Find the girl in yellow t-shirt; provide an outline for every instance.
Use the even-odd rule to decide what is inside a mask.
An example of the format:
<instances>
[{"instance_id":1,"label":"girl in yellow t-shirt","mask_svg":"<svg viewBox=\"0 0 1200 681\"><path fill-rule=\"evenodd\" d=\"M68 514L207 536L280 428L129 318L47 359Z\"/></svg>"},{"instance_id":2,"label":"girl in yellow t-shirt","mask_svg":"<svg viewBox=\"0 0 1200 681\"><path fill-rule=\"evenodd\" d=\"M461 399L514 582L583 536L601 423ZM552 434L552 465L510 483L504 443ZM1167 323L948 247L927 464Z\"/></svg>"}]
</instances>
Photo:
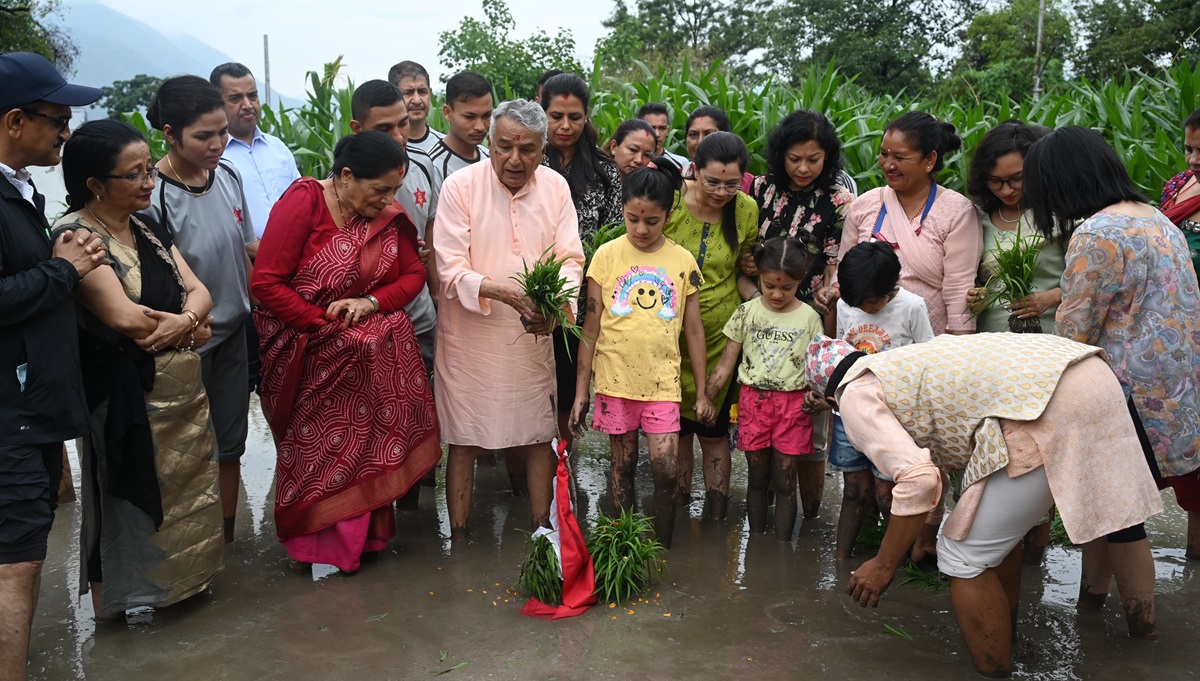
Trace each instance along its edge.
<instances>
[{"instance_id":1,"label":"girl in yellow t-shirt","mask_svg":"<svg viewBox=\"0 0 1200 681\"><path fill-rule=\"evenodd\" d=\"M809 264L810 255L800 242L792 238L777 237L754 245L753 256L759 275L760 295L740 305L723 329L728 340L723 354L706 381L709 398L718 393L729 380L741 353L738 434L738 448L746 453L749 468L747 501L750 532L765 533L769 486L775 491L775 538L790 542L797 516L797 483L802 475L806 480L801 489L810 489L823 483L824 455L814 452L812 419L803 409L807 383L805 375L805 353L814 336L822 330L821 318L816 311L795 296Z\"/></svg>"},{"instance_id":2,"label":"girl in yellow t-shirt","mask_svg":"<svg viewBox=\"0 0 1200 681\"><path fill-rule=\"evenodd\" d=\"M699 314L698 290L703 281L692 253L664 237L663 228L683 180L677 168L665 158L656 158L652 166L633 170L623 182L623 209L627 234L598 248L588 269L587 312L578 359L577 390L570 417L570 429L580 437L589 403L589 389L594 379L595 405L592 428L610 435L611 459L611 486L616 507L624 510L634 506L634 478L638 455L638 430L646 433L654 482L654 527L660 543L670 548L674 523L681 391L679 338L682 330L693 366L704 367L706 352L704 331ZM695 376L699 389L695 413L703 419L711 420L716 412L705 393L703 373Z\"/></svg>"}]
</instances>

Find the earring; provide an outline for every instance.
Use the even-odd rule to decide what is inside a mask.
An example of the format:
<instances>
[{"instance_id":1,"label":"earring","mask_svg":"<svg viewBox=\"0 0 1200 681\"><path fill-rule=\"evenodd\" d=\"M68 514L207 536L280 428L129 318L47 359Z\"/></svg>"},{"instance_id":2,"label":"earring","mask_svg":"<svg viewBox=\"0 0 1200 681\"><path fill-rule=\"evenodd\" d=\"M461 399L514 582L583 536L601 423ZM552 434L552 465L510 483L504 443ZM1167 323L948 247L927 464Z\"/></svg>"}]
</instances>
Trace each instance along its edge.
<instances>
[{"instance_id":1,"label":"earring","mask_svg":"<svg viewBox=\"0 0 1200 681\"><path fill-rule=\"evenodd\" d=\"M98 192L96 195L96 201L98 202L102 202L102 198L100 194Z\"/></svg>"},{"instance_id":2,"label":"earring","mask_svg":"<svg viewBox=\"0 0 1200 681\"><path fill-rule=\"evenodd\" d=\"M343 186L344 188L348 188L348 182L347 180L343 180Z\"/></svg>"}]
</instances>

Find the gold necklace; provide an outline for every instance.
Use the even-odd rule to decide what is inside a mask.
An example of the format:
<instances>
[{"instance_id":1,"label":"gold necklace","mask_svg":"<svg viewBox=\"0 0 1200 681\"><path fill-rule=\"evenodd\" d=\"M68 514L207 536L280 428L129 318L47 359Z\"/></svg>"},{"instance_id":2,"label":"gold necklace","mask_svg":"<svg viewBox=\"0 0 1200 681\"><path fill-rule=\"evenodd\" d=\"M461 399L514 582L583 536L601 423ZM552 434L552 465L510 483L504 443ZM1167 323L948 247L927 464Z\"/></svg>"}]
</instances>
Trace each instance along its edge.
<instances>
[{"instance_id":1,"label":"gold necklace","mask_svg":"<svg viewBox=\"0 0 1200 681\"><path fill-rule=\"evenodd\" d=\"M113 239L124 245L130 246L116 236L100 218L94 213L90 207L86 207L86 209L94 222L95 222ZM134 235L132 230L130 230L131 239L135 242L132 246L136 246L136 236Z\"/></svg>"},{"instance_id":2,"label":"gold necklace","mask_svg":"<svg viewBox=\"0 0 1200 681\"><path fill-rule=\"evenodd\" d=\"M199 197L205 195L211 190L211 186L208 186L209 176L209 171L205 168L204 181L205 189L199 193L192 191L191 187L187 184L175 168L171 159L170 152L166 157L169 166L172 172L188 194L194 197Z\"/></svg>"}]
</instances>

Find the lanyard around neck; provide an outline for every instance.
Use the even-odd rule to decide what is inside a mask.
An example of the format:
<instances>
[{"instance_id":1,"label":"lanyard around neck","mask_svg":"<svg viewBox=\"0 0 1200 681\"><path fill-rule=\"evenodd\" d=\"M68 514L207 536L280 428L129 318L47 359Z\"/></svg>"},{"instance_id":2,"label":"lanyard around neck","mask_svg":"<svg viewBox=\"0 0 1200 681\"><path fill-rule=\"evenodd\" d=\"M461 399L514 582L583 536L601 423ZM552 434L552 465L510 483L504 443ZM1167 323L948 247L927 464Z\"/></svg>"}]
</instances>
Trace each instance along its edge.
<instances>
[{"instance_id":1,"label":"lanyard around neck","mask_svg":"<svg viewBox=\"0 0 1200 681\"><path fill-rule=\"evenodd\" d=\"M886 203L883 203L874 226L871 239L872 242L879 241L886 243L895 249L899 250L899 244L891 242L882 236L881 231L887 212ZM933 182L924 208L921 214L917 229L914 231L914 235L919 237L923 226L923 222L930 212L935 201L937 190L937 183Z\"/></svg>"}]
</instances>

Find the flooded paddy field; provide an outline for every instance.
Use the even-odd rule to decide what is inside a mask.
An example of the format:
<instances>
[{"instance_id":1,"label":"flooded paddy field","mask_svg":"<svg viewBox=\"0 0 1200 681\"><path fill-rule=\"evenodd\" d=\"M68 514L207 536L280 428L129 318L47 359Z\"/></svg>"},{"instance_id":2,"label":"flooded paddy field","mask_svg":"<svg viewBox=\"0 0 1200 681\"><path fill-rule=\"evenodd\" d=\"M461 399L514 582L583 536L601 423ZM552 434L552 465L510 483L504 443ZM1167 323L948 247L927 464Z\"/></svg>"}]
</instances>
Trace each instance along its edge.
<instances>
[{"instance_id":1,"label":"flooded paddy field","mask_svg":"<svg viewBox=\"0 0 1200 681\"><path fill-rule=\"evenodd\" d=\"M274 450L256 402L251 411L251 438L243 464L244 491L235 544L228 546L224 569L207 592L169 609L132 613L124 624L95 624L89 597L78 598L79 504L61 506L51 539L31 648L30 680L37 681L230 681L276 679L284 681L387 681L403 679L593 680L858 679L916 681L977 678L956 630L948 594L901 584L902 572L876 609L862 609L844 593L849 574L871 551L862 548L854 560L839 563L832 558L842 476L828 473L820 517L801 521L791 543L749 533L745 517L745 461L736 451L730 517L724 522L701 520L703 491L698 471L689 512L680 514L665 573L644 599L611 607L605 602L577 618L548 623L518 614L526 598L511 593L526 546L528 515L525 500L512 497L503 465L478 469L471 543L451 546L440 472L437 489L423 488L418 511L397 512L398 535L383 554L351 577L319 565L311 575L291 573L272 523ZM1051 547L1042 568L1024 568L1016 678L1052 681L1175 681L1200 677L1194 644L1200 625L1200 564L1183 559L1186 518L1169 492L1163 499L1168 510L1147 523L1158 572L1159 642L1149 643L1128 640L1115 589L1102 613L1075 612L1080 557L1077 549ZM583 531L607 502L607 439L593 434L583 441L577 470ZM642 508L650 508L650 474L643 455L638 488Z\"/></svg>"}]
</instances>

